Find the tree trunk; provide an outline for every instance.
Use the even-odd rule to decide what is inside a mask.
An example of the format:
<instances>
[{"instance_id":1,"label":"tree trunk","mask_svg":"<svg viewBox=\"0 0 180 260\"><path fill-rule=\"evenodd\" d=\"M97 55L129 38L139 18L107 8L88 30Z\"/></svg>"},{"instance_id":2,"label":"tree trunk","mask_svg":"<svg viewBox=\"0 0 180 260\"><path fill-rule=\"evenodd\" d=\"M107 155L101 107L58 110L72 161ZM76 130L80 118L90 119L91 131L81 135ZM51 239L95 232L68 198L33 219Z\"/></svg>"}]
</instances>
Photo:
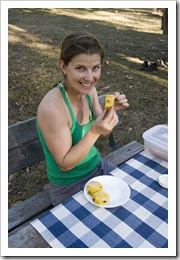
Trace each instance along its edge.
<instances>
[{"instance_id":1,"label":"tree trunk","mask_svg":"<svg viewBox=\"0 0 180 260\"><path fill-rule=\"evenodd\" d=\"M168 8L164 8L163 11L162 24L163 34L166 35L168 34Z\"/></svg>"}]
</instances>

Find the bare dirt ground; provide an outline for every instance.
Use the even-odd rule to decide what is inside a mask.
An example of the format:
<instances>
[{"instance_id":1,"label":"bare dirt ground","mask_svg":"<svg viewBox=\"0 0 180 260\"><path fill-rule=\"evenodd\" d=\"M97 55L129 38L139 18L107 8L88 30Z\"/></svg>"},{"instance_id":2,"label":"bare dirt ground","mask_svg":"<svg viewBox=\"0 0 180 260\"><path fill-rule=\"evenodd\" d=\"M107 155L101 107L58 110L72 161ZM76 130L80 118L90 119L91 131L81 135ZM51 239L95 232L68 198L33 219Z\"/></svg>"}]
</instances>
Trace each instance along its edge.
<instances>
[{"instance_id":1,"label":"bare dirt ground","mask_svg":"<svg viewBox=\"0 0 180 260\"><path fill-rule=\"evenodd\" d=\"M114 135L117 143L122 146L134 140L143 143L142 133L156 124L168 124L168 70L167 63L163 67L158 63L157 70L150 72L140 71L141 64L146 60L150 63L155 62L160 59L168 62L168 40L167 35L162 35L161 24L161 10L149 9L52 9L24 9L9 9L9 98L8 108L9 114L9 125L36 116L37 108L39 103L48 90L50 90L56 82L60 80L60 75L58 65L58 61L60 50L60 43L64 36L74 31L86 31L94 34L100 41L104 48L106 55L103 63L102 76L97 88L100 95L110 91L120 91L126 94L129 101L130 107L126 110L122 111L122 118L123 124L114 130ZM47 181L44 162L42 162L18 172L9 178L9 206L12 206L29 197L46 187ZM101 140L97 141L97 146L102 154L105 155L111 151L107 141Z\"/></svg>"}]
</instances>

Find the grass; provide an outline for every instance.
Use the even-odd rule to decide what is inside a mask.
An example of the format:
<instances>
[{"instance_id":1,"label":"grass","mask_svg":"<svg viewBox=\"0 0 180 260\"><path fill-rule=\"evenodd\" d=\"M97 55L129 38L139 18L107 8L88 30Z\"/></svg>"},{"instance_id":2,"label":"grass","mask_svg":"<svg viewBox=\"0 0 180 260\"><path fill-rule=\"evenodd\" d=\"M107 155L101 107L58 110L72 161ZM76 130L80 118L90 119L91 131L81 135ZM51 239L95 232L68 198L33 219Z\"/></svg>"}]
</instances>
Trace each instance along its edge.
<instances>
[{"instance_id":1,"label":"grass","mask_svg":"<svg viewBox=\"0 0 180 260\"><path fill-rule=\"evenodd\" d=\"M159 66L157 71L149 72L139 71L139 68L145 59L152 63L160 59L168 60L168 40L167 36L162 34L161 27L161 10L147 9L73 9L9 9L9 83L8 87L9 93L9 100L8 107L9 115L8 119L10 125L36 115L38 105L42 98L53 86L60 78L58 63L60 48L60 43L64 36L74 31L86 31L94 34L100 41L104 48L106 55L103 63L102 76L97 89L99 94L103 94L110 91L120 91L126 94L129 101L130 107L122 112L122 125L114 129L114 135L118 144L122 146L134 140L143 143L142 135L144 131L157 124L168 124L168 68ZM44 162L23 170L10 177L9 184L9 205L11 206L42 189L47 182ZM101 139L97 141L97 146L102 154L105 155L111 151L107 141Z\"/></svg>"}]
</instances>

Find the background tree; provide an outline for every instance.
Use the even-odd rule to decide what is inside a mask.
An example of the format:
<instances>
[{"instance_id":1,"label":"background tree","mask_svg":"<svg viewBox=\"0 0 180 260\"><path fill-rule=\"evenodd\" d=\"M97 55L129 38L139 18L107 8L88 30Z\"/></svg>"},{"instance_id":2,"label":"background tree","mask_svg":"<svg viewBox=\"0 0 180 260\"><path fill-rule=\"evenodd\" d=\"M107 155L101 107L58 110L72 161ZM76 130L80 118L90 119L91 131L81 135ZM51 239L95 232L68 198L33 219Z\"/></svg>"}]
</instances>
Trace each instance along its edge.
<instances>
[{"instance_id":1,"label":"background tree","mask_svg":"<svg viewBox=\"0 0 180 260\"><path fill-rule=\"evenodd\" d=\"M163 34L166 35L168 34L168 8L164 8L163 11L162 22L162 26Z\"/></svg>"}]
</instances>

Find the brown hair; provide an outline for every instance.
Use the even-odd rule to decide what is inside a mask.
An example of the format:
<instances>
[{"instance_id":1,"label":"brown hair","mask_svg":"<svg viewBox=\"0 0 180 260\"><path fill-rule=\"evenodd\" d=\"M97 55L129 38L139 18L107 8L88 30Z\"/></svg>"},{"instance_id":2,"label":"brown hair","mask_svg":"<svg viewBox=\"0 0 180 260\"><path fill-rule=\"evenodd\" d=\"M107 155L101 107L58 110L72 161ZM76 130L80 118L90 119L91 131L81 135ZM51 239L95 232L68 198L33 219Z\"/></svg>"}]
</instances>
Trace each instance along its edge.
<instances>
[{"instance_id":1,"label":"brown hair","mask_svg":"<svg viewBox=\"0 0 180 260\"><path fill-rule=\"evenodd\" d=\"M103 49L101 45L94 35L84 32L77 32L70 34L64 38L61 45L61 49L60 60L63 60L66 66L74 56L80 54L99 54L101 58L101 62L102 62L104 57L104 53Z\"/></svg>"}]
</instances>

